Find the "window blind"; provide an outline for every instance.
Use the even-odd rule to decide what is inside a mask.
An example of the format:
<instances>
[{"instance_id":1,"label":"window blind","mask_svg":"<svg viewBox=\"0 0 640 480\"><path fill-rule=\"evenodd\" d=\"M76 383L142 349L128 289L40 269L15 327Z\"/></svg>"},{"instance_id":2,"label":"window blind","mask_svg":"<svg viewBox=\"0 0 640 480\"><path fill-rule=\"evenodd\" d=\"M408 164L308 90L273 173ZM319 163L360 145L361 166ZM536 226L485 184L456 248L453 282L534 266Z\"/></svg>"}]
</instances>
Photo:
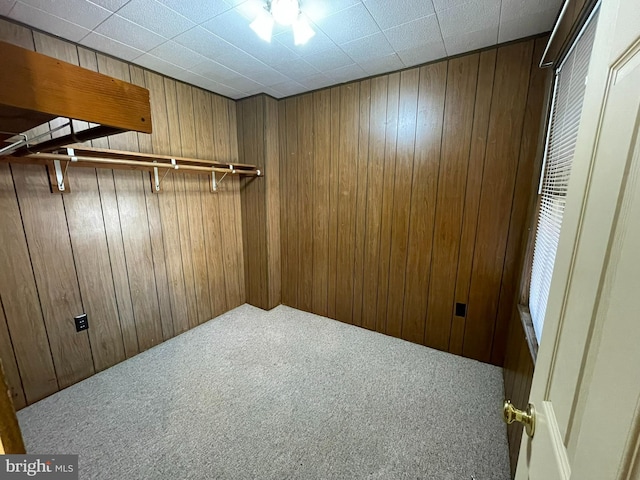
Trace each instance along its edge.
<instances>
[{"instance_id":1,"label":"window blind","mask_svg":"<svg viewBox=\"0 0 640 480\"><path fill-rule=\"evenodd\" d=\"M594 12L556 72L550 120L548 129L540 187L540 209L536 233L529 297L529 307L537 340L540 342L562 223L585 92L588 69L597 22L597 11Z\"/></svg>"}]
</instances>

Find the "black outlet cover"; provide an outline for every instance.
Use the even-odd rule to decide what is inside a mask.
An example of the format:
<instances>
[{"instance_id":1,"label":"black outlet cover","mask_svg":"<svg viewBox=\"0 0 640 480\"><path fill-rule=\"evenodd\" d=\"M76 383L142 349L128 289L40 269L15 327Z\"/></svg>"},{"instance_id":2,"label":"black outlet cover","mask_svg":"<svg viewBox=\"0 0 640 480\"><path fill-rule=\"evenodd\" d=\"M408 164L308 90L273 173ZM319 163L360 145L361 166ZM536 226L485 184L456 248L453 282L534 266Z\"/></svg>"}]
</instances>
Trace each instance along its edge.
<instances>
[{"instance_id":1,"label":"black outlet cover","mask_svg":"<svg viewBox=\"0 0 640 480\"><path fill-rule=\"evenodd\" d=\"M466 315L467 305L463 303L456 303L455 308L455 316L462 317L466 317Z\"/></svg>"},{"instance_id":2,"label":"black outlet cover","mask_svg":"<svg viewBox=\"0 0 640 480\"><path fill-rule=\"evenodd\" d=\"M89 328L88 322L88 318L86 313L81 314L81 315L74 317L77 332L80 332Z\"/></svg>"}]
</instances>

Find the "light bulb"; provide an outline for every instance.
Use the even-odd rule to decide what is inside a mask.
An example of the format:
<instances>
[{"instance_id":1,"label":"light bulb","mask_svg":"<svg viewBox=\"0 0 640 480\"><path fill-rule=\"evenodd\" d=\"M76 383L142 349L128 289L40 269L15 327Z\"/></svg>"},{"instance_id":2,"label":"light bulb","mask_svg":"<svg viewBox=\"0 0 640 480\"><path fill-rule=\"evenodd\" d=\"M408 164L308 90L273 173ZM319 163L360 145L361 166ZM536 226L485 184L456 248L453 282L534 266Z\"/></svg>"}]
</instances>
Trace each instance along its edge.
<instances>
[{"instance_id":1,"label":"light bulb","mask_svg":"<svg viewBox=\"0 0 640 480\"><path fill-rule=\"evenodd\" d=\"M292 25L297 20L299 13L299 4L298 0L272 0L271 5L271 13L276 22L284 26Z\"/></svg>"},{"instance_id":2,"label":"light bulb","mask_svg":"<svg viewBox=\"0 0 640 480\"><path fill-rule=\"evenodd\" d=\"M311 38L315 35L315 31L311 27L304 16L300 16L293 24L292 29L293 27L294 43L296 45L303 45Z\"/></svg>"},{"instance_id":3,"label":"light bulb","mask_svg":"<svg viewBox=\"0 0 640 480\"><path fill-rule=\"evenodd\" d=\"M271 42L272 32L274 24L274 18L266 11L262 11L258 16L250 25L250 28L253 29L260 38L268 42Z\"/></svg>"}]
</instances>

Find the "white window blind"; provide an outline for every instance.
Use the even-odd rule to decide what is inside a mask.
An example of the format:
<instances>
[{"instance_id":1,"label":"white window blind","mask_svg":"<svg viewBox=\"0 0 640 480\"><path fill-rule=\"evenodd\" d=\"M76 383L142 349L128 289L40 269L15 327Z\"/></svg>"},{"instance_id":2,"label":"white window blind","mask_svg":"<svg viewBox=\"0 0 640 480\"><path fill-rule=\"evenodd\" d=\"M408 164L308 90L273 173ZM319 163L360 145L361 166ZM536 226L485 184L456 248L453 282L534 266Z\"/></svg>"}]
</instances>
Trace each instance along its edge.
<instances>
[{"instance_id":1,"label":"white window blind","mask_svg":"<svg viewBox=\"0 0 640 480\"><path fill-rule=\"evenodd\" d=\"M588 69L597 21L597 12L594 12L556 73L550 119L540 188L541 202L535 241L533 262L530 285L529 307L537 340L541 341L544 319L566 201L568 187L585 92Z\"/></svg>"}]
</instances>

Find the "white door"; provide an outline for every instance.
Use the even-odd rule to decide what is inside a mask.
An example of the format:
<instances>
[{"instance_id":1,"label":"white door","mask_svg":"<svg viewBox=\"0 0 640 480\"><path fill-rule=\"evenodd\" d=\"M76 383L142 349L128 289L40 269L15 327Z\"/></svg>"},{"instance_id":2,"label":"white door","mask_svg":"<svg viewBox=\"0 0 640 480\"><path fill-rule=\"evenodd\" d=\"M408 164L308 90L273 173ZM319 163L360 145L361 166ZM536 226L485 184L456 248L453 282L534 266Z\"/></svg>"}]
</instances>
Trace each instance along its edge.
<instances>
[{"instance_id":1,"label":"white door","mask_svg":"<svg viewBox=\"0 0 640 480\"><path fill-rule=\"evenodd\" d=\"M537 414L534 439L523 435L516 479L549 480L562 479L599 480L640 478L640 353L640 0L603 0L600 10L567 202L540 347L530 397Z\"/></svg>"}]
</instances>

